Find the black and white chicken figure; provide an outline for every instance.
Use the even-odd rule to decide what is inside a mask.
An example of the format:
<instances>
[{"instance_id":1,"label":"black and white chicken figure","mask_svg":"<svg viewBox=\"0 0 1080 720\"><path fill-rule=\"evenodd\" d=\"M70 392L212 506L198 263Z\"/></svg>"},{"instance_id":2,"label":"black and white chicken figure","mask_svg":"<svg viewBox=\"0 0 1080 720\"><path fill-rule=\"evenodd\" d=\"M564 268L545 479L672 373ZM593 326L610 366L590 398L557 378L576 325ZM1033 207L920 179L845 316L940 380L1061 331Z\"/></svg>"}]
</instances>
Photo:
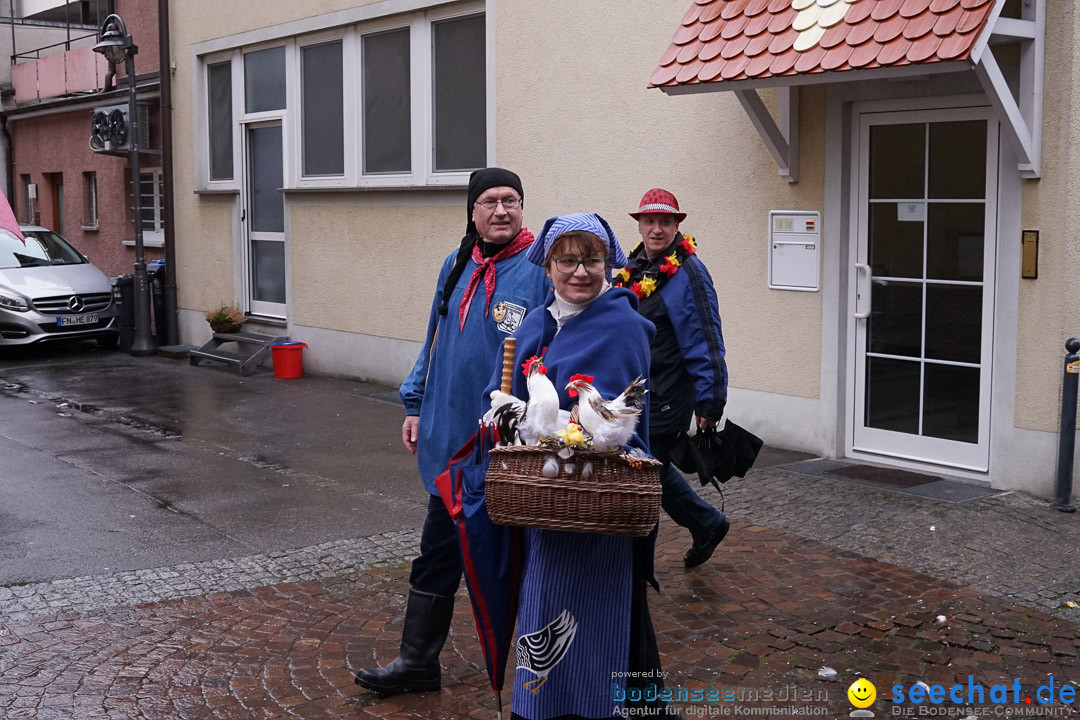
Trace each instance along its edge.
<instances>
[{"instance_id":1,"label":"black and white chicken figure","mask_svg":"<svg viewBox=\"0 0 1080 720\"><path fill-rule=\"evenodd\" d=\"M601 451L621 451L634 434L642 409L646 391L644 378L639 377L632 381L619 396L611 400L605 400L592 384L593 377L586 375L578 374L571 377L566 387L572 396L581 395L578 404L580 425L591 437L594 448Z\"/></svg>"},{"instance_id":2,"label":"black and white chicken figure","mask_svg":"<svg viewBox=\"0 0 1080 720\"><path fill-rule=\"evenodd\" d=\"M525 669L534 673L537 677L522 684L532 694L538 693L540 688L547 680L548 675L567 653L576 635L578 622L565 608L558 617L542 629L518 637L516 649L517 669Z\"/></svg>"}]
</instances>

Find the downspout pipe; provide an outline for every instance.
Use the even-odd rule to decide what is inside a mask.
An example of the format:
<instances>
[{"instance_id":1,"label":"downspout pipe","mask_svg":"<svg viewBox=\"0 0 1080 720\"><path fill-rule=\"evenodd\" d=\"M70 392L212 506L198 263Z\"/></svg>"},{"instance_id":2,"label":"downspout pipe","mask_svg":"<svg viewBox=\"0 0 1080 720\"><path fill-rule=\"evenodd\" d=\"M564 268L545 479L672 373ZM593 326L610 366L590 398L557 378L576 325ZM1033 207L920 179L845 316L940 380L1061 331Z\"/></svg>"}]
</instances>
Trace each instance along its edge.
<instances>
[{"instance_id":1,"label":"downspout pipe","mask_svg":"<svg viewBox=\"0 0 1080 720\"><path fill-rule=\"evenodd\" d=\"M162 138L162 172L164 176L163 219L164 226L165 264L164 306L166 341L158 343L172 346L179 344L176 274L174 200L172 111L171 86L172 70L170 46L169 0L158 0L159 43L160 122Z\"/></svg>"},{"instance_id":2,"label":"downspout pipe","mask_svg":"<svg viewBox=\"0 0 1080 720\"><path fill-rule=\"evenodd\" d=\"M5 170L7 187L6 194L10 205L15 189L14 179L15 175L14 149L13 142L8 129L6 114L0 117L0 128L7 161ZM17 52L16 44L14 0L9 0L9 17L11 29L12 45L11 65L14 66Z\"/></svg>"},{"instance_id":3,"label":"downspout pipe","mask_svg":"<svg viewBox=\"0 0 1080 720\"><path fill-rule=\"evenodd\" d=\"M2 141L7 160L5 170L5 178L7 186L6 195L13 209L15 206L15 169L14 146L13 141L8 128L8 118L6 114L0 114L0 137Z\"/></svg>"}]
</instances>

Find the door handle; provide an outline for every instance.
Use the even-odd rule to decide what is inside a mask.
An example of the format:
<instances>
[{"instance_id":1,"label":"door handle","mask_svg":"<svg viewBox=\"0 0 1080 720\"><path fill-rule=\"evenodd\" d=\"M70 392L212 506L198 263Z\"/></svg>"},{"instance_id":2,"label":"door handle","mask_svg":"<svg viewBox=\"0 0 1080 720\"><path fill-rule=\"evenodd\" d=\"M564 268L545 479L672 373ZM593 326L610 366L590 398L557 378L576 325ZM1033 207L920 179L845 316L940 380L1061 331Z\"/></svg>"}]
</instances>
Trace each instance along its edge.
<instances>
[{"instance_id":1,"label":"door handle","mask_svg":"<svg viewBox=\"0 0 1080 720\"><path fill-rule=\"evenodd\" d=\"M868 280L871 280L871 269L869 265L856 262L854 266L856 270L856 310L854 313L854 318L860 320L864 320L869 317L872 304L872 282L866 282L867 292L866 310L863 312L858 312L858 301L859 297L858 284L858 277L859 273L865 271Z\"/></svg>"}]
</instances>

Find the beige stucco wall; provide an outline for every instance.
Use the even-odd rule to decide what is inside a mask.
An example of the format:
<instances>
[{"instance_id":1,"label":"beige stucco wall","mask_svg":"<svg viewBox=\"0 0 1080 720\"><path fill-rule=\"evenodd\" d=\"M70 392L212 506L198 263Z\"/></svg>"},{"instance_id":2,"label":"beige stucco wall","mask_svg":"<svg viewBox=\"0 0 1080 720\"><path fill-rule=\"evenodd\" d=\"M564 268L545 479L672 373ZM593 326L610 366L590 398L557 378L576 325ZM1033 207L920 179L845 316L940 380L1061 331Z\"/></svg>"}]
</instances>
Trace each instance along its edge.
<instances>
[{"instance_id":1,"label":"beige stucco wall","mask_svg":"<svg viewBox=\"0 0 1080 720\"><path fill-rule=\"evenodd\" d=\"M1020 280L1017 350L1015 425L1020 428L1056 432L1059 424L1064 340L1080 336L1080 244L1077 234L1080 224L1080 118L1077 101L1080 96L1080 48L1075 41L1080 35L1080 16L1074 3L1047 2L1043 143L1043 178L1024 182L1022 228L1040 230L1038 280ZM1005 238L1002 246L1008 251L1019 252L1019 238ZM1007 331L1012 320L1005 318Z\"/></svg>"},{"instance_id":2,"label":"beige stucco wall","mask_svg":"<svg viewBox=\"0 0 1080 720\"><path fill-rule=\"evenodd\" d=\"M767 290L767 216L770 209L822 209L822 93L803 91L802 181L792 186L779 179L776 166L734 97L726 92L673 98L645 87L671 32L641 32L664 17L672 27L685 10L686 0L647 3L496 0L495 4L497 163L519 171L526 187L525 222L537 232L549 215L582 210L598 211L610 220L628 251L637 240L635 223L626 215L646 189L658 184L674 191L690 215L682 228L696 235L718 290L734 386L813 398L819 394L821 295ZM299 324L409 340L421 339L437 263L454 247L462 228L460 201L438 205L351 203L348 196L289 195L293 321ZM256 14L234 3L173 4L175 138L179 306L199 310L235 295L232 236L234 199L194 196L191 44L355 6L355 1L296 3L279 0L260 3ZM384 239L408 238L414 250L406 267ZM596 17L604 17L603 38L597 37ZM560 32L551 32L551 17L561 17Z\"/></svg>"},{"instance_id":3,"label":"beige stucco wall","mask_svg":"<svg viewBox=\"0 0 1080 720\"><path fill-rule=\"evenodd\" d=\"M702 256L714 277L724 322L733 387L812 399L821 395L822 294L767 290L767 214L770 209L823 210L824 92L818 88L802 89L800 183L788 184L778 177L775 164L732 93L711 93L671 97L645 86L688 0L656 0L652 2L494 0L496 163L519 171L526 187L525 223L537 232L551 214L590 209L606 216L628 251L637 240L635 223L626 215L646 189L659 185L675 191L689 216L682 227L699 238ZM289 195L293 320L296 324L406 340L421 339L437 265L461 235L463 192L410 203L409 196L384 194L386 204L358 194ZM1052 432L1056 430L1064 338L1080 334L1074 320L1080 308L1080 245L1074 239L1080 206L1072 190L1080 185L1080 120L1072 107L1080 91L1078 35L1080 20L1073 4L1049 2L1047 30L1043 179L1024 182L1023 227L1041 230L1039 280L1020 280L1018 318L999 317L997 333L1017 333L1017 355L1014 424L1019 428ZM268 0L257 3L173 3L175 178L180 306L199 310L236 294L233 260L234 199L194 195L191 44L356 6L356 0L323 0L308 3ZM389 237L410 243L410 262L405 266ZM1002 238L1002 253L1018 252L1018 238ZM822 235L845 220L825 215Z\"/></svg>"},{"instance_id":4,"label":"beige stucco wall","mask_svg":"<svg viewBox=\"0 0 1080 720\"><path fill-rule=\"evenodd\" d=\"M627 251L639 240L634 221L627 216L647 189L658 185L675 192L688 217L681 227L699 239L700 252L713 277L718 294L733 386L814 398L820 386L821 294L767 290L767 221L769 209L823 210L823 93L812 89L802 93L802 181L792 186L778 178L777 166L731 92L671 97L645 86L688 4L687 0L628 3L615 0L529 2L496 0L498 159L526 178L526 220L537 229L550 214L592 210L606 216Z\"/></svg>"},{"instance_id":5,"label":"beige stucco wall","mask_svg":"<svg viewBox=\"0 0 1080 720\"><path fill-rule=\"evenodd\" d=\"M464 228L464 191L440 194L435 202L419 193L378 193L373 196L387 198L385 206L371 203L372 193L287 194L287 229L290 241L292 323L415 341L423 340L434 281L442 259L457 246ZM189 2L171 4L172 50L176 69L173 77L178 303L180 308L202 311L225 300L239 299L233 235L237 230L236 195L195 195L193 134L196 111L192 93L192 44L371 3L360 0L322 0L300 3L284 0L260 0L256 2Z\"/></svg>"},{"instance_id":6,"label":"beige stucco wall","mask_svg":"<svg viewBox=\"0 0 1080 720\"><path fill-rule=\"evenodd\" d=\"M303 325L392 338L423 340L437 275L445 256L458 245L465 228L465 194L462 190L438 205L358 205L348 202L302 201L292 204L292 280L294 291L294 322ZM445 232L432 234L432 228L446 228Z\"/></svg>"}]
</instances>

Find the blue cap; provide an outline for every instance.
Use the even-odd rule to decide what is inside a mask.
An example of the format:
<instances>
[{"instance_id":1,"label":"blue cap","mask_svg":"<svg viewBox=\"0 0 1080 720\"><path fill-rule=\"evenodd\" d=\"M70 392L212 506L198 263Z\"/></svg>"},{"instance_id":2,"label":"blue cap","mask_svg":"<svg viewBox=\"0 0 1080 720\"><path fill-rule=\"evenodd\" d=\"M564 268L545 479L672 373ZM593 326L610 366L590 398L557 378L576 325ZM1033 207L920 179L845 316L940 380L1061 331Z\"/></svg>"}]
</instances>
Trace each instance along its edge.
<instances>
[{"instance_id":1,"label":"blue cap","mask_svg":"<svg viewBox=\"0 0 1080 720\"><path fill-rule=\"evenodd\" d=\"M535 264L542 267L551 247L559 236L574 231L586 231L599 237L608 247L607 266L605 276L610 280L610 267L624 267L627 261L611 227L602 217L594 213L574 213L548 219L539 236L527 250L526 259Z\"/></svg>"}]
</instances>

